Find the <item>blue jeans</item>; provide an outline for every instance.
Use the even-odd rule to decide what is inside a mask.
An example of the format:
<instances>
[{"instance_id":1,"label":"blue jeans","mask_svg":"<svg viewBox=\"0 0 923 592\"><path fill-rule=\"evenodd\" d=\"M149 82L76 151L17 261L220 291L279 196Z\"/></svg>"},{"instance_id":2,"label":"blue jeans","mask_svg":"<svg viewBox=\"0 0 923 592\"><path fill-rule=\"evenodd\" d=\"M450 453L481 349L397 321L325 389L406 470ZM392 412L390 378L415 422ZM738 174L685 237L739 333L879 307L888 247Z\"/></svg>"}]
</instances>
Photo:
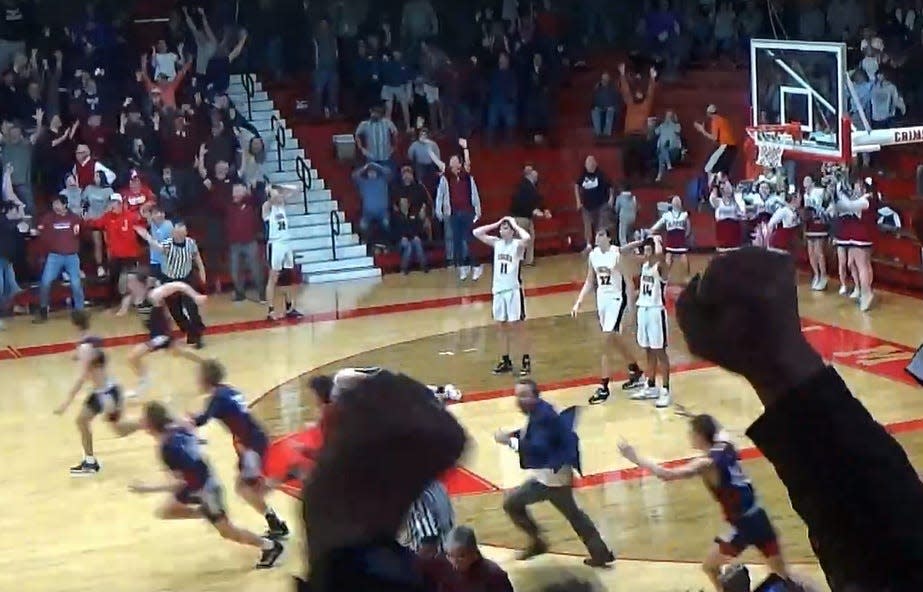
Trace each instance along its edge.
<instances>
[{"instance_id":1,"label":"blue jeans","mask_svg":"<svg viewBox=\"0 0 923 592\"><path fill-rule=\"evenodd\" d=\"M387 235L390 229L390 220L388 210L377 211L363 210L359 223L360 229L368 243L369 238L367 235L369 228L372 222L377 223L380 235Z\"/></svg>"},{"instance_id":2,"label":"blue jeans","mask_svg":"<svg viewBox=\"0 0 923 592\"><path fill-rule=\"evenodd\" d=\"M84 296L80 274L80 263L78 254L65 255L54 253L48 253L40 282L40 305L43 309L48 307L51 284L61 276L62 271L69 275L72 293L73 307L79 310L84 308Z\"/></svg>"},{"instance_id":3,"label":"blue jeans","mask_svg":"<svg viewBox=\"0 0 923 592\"><path fill-rule=\"evenodd\" d=\"M411 240L407 237L402 237L399 243L401 260L401 271L407 271L414 258L422 269L426 268L427 263L422 241L419 236L414 236Z\"/></svg>"},{"instance_id":4,"label":"blue jeans","mask_svg":"<svg viewBox=\"0 0 923 592\"><path fill-rule=\"evenodd\" d=\"M21 290L17 282L13 266L9 260L0 257L0 313L12 300Z\"/></svg>"},{"instance_id":5,"label":"blue jeans","mask_svg":"<svg viewBox=\"0 0 923 592\"><path fill-rule=\"evenodd\" d=\"M591 111L591 118L594 130L595 136L611 136L614 121L616 113L616 107L610 107L604 108L598 107L594 107Z\"/></svg>"},{"instance_id":6,"label":"blue jeans","mask_svg":"<svg viewBox=\"0 0 923 592\"><path fill-rule=\"evenodd\" d=\"M337 112L338 106L339 77L336 68L319 68L314 71L313 77L314 103L319 108L329 108L331 112Z\"/></svg>"},{"instance_id":7,"label":"blue jeans","mask_svg":"<svg viewBox=\"0 0 923 592\"><path fill-rule=\"evenodd\" d=\"M474 212L451 213L449 220L452 233L454 262L457 267L476 265L470 252L469 245L472 234L474 219Z\"/></svg>"},{"instance_id":8,"label":"blue jeans","mask_svg":"<svg viewBox=\"0 0 923 592\"><path fill-rule=\"evenodd\" d=\"M516 115L515 104L512 102L493 102L488 104L487 115L487 131L488 141L491 141L495 132L502 126L504 127L508 138L511 138L514 129L516 125Z\"/></svg>"}]
</instances>

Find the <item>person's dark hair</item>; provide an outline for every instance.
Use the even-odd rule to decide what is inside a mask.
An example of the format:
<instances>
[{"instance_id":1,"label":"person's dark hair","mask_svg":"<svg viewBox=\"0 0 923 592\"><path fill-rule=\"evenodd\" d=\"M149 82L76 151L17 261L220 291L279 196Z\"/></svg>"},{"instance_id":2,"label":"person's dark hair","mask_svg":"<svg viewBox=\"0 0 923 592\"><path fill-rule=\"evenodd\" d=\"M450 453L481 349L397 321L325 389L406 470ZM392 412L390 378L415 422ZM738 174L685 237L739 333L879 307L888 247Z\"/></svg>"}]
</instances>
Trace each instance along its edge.
<instances>
[{"instance_id":1,"label":"person's dark hair","mask_svg":"<svg viewBox=\"0 0 923 592\"><path fill-rule=\"evenodd\" d=\"M691 421L691 429L697 434L701 436L711 443L714 443L720 428L719 424L713 416L706 414L700 414L693 417Z\"/></svg>"},{"instance_id":2,"label":"person's dark hair","mask_svg":"<svg viewBox=\"0 0 923 592\"><path fill-rule=\"evenodd\" d=\"M597 234L602 233L604 233L608 238L612 239L612 229L607 226L602 226L597 229Z\"/></svg>"},{"instance_id":3,"label":"person's dark hair","mask_svg":"<svg viewBox=\"0 0 923 592\"><path fill-rule=\"evenodd\" d=\"M467 526L459 525L452 529L448 536L448 545L450 546L473 550L477 549L477 540L476 535L473 529Z\"/></svg>"},{"instance_id":4,"label":"person's dark hair","mask_svg":"<svg viewBox=\"0 0 923 592\"><path fill-rule=\"evenodd\" d=\"M308 382L309 388L316 393L319 399L324 403L330 403L333 389L333 380L331 376L327 375L317 375L310 378Z\"/></svg>"},{"instance_id":5,"label":"person's dark hair","mask_svg":"<svg viewBox=\"0 0 923 592\"><path fill-rule=\"evenodd\" d=\"M90 323L90 315L84 310L73 310L70 315L71 323L80 330L84 331L88 330Z\"/></svg>"},{"instance_id":6,"label":"person's dark hair","mask_svg":"<svg viewBox=\"0 0 923 592\"><path fill-rule=\"evenodd\" d=\"M226 375L225 367L218 361L214 359L202 361L201 368L201 374L204 381L207 385L214 387L222 383Z\"/></svg>"},{"instance_id":7,"label":"person's dark hair","mask_svg":"<svg viewBox=\"0 0 923 592\"><path fill-rule=\"evenodd\" d=\"M145 424L154 431L160 433L164 432L169 424L172 423L172 418L166 406L162 402L154 401L145 405L144 412Z\"/></svg>"},{"instance_id":8,"label":"person's dark hair","mask_svg":"<svg viewBox=\"0 0 923 592\"><path fill-rule=\"evenodd\" d=\"M541 392L539 387L537 383L533 379L527 378L522 378L517 380L516 384L525 386L529 387L532 392L536 397L540 396Z\"/></svg>"}]
</instances>

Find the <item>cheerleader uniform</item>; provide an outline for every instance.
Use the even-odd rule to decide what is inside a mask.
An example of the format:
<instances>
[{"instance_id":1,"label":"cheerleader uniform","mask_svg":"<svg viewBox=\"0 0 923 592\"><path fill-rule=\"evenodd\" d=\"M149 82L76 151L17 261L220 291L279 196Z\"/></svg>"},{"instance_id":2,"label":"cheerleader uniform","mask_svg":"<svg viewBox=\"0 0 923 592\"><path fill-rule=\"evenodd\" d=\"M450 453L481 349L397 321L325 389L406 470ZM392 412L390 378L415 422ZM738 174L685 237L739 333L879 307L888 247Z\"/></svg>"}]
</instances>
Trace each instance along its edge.
<instances>
[{"instance_id":1,"label":"cheerleader uniform","mask_svg":"<svg viewBox=\"0 0 923 592\"><path fill-rule=\"evenodd\" d=\"M682 211L677 212L671 209L664 213L661 219L656 226L663 227L665 231L664 242L664 250L669 253L678 254L684 254L688 252L687 230L689 222L688 212Z\"/></svg>"},{"instance_id":2,"label":"cheerleader uniform","mask_svg":"<svg viewBox=\"0 0 923 592\"><path fill-rule=\"evenodd\" d=\"M742 210L740 206L736 200L730 202L721 198L714 209L716 222L715 227L716 247L718 252L725 252L737 250L741 247L743 230L741 218Z\"/></svg>"},{"instance_id":3,"label":"cheerleader uniform","mask_svg":"<svg viewBox=\"0 0 923 592\"><path fill-rule=\"evenodd\" d=\"M828 237L830 232L829 223L829 218L826 211L823 207L823 203L824 189L815 187L805 195L804 200L805 219L804 236L808 239L824 239Z\"/></svg>"},{"instance_id":4,"label":"cheerleader uniform","mask_svg":"<svg viewBox=\"0 0 923 592\"><path fill-rule=\"evenodd\" d=\"M796 237L799 226L799 221L797 215L790 205L786 204L777 209L768 223L769 231L768 249L779 252L790 252L793 242Z\"/></svg>"},{"instance_id":5,"label":"cheerleader uniform","mask_svg":"<svg viewBox=\"0 0 923 592\"><path fill-rule=\"evenodd\" d=\"M855 232L852 246L858 248L872 248L879 231L877 223L877 215L880 201L877 193L872 193L868 198L869 207L859 213L858 222L855 227Z\"/></svg>"}]
</instances>

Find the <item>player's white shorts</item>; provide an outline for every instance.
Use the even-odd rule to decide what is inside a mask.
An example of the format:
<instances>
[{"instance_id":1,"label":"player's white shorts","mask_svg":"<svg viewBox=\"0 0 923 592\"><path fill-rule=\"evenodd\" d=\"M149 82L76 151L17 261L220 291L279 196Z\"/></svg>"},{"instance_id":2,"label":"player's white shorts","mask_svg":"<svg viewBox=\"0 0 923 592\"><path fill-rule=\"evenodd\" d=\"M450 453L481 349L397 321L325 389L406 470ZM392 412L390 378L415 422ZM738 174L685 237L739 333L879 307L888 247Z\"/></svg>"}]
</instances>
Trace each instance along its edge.
<instances>
[{"instance_id":1,"label":"player's white shorts","mask_svg":"<svg viewBox=\"0 0 923 592\"><path fill-rule=\"evenodd\" d=\"M667 345L667 313L664 307L638 307L637 312L637 343L641 348L650 349L665 349Z\"/></svg>"},{"instance_id":2,"label":"player's white shorts","mask_svg":"<svg viewBox=\"0 0 923 592\"><path fill-rule=\"evenodd\" d=\"M284 242L270 242L267 243L267 260L272 271L281 271L285 269L294 269L294 256L293 252L288 244Z\"/></svg>"},{"instance_id":3,"label":"player's white shorts","mask_svg":"<svg viewBox=\"0 0 923 592\"><path fill-rule=\"evenodd\" d=\"M622 298L606 298L597 300L597 309L600 326L603 332L609 332L620 333L626 312L627 308L627 300Z\"/></svg>"},{"instance_id":4,"label":"player's white shorts","mask_svg":"<svg viewBox=\"0 0 923 592\"><path fill-rule=\"evenodd\" d=\"M493 315L493 319L498 322L513 322L525 320L525 313L524 292L520 289L516 289L495 293L493 295L493 302L492 307Z\"/></svg>"}]
</instances>

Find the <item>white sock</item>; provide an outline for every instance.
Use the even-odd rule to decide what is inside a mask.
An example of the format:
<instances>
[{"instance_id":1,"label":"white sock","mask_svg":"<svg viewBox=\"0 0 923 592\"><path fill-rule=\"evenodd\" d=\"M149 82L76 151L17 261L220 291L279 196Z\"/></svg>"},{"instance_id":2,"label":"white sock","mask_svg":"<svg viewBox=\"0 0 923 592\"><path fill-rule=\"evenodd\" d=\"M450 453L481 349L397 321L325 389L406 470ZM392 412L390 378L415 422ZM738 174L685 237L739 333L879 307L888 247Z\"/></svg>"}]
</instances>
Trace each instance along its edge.
<instances>
[{"instance_id":1,"label":"white sock","mask_svg":"<svg viewBox=\"0 0 923 592\"><path fill-rule=\"evenodd\" d=\"M261 544L261 550L272 550L275 546L275 542L268 538L261 538L262 543Z\"/></svg>"},{"instance_id":2,"label":"white sock","mask_svg":"<svg viewBox=\"0 0 923 592\"><path fill-rule=\"evenodd\" d=\"M96 464L96 461L95 456L89 455L87 455L84 462L88 464Z\"/></svg>"}]
</instances>

